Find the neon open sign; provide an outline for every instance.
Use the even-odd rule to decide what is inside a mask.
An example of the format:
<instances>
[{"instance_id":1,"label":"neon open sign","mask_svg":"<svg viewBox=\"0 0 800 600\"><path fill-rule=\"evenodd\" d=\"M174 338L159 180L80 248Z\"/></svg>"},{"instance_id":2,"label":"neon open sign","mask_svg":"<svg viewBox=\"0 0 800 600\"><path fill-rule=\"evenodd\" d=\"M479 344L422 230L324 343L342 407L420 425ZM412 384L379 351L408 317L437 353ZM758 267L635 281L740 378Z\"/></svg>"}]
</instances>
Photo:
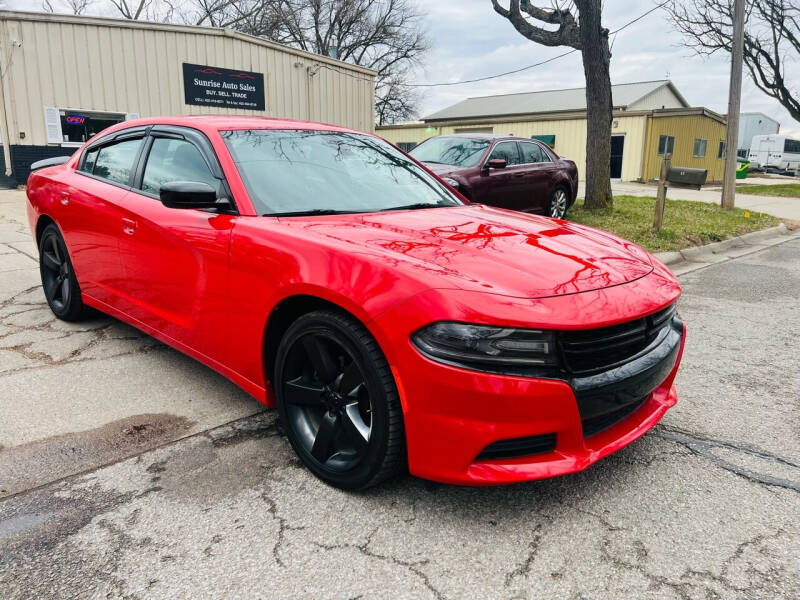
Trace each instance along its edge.
<instances>
[{"instance_id":1,"label":"neon open sign","mask_svg":"<svg viewBox=\"0 0 800 600\"><path fill-rule=\"evenodd\" d=\"M85 120L85 116L79 115L67 115L65 119L67 124L84 124Z\"/></svg>"}]
</instances>

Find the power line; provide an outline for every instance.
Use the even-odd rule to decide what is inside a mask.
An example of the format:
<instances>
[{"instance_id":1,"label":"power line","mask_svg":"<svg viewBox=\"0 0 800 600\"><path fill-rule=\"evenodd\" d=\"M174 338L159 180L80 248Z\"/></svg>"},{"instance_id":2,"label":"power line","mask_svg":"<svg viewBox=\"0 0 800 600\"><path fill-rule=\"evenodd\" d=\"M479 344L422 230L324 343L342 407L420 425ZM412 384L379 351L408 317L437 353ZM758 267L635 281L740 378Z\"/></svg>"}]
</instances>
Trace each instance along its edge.
<instances>
[{"instance_id":1,"label":"power line","mask_svg":"<svg viewBox=\"0 0 800 600\"><path fill-rule=\"evenodd\" d=\"M423 84L402 84L408 87L438 87L451 86L484 81L498 78L525 71L548 63L577 52L577 49L573 49L548 59L510 71L498 74L473 79L454 82L447 82ZM669 3L670 0L666 0L613 31L608 35L614 35L644 18Z\"/></svg>"}]
</instances>

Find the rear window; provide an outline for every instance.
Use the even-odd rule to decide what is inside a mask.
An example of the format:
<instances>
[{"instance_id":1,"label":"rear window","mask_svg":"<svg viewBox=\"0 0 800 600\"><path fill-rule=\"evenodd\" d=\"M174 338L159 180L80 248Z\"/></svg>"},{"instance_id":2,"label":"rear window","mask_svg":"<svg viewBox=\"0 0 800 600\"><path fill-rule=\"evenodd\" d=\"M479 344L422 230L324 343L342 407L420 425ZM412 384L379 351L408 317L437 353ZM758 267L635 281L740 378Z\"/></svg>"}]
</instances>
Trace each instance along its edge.
<instances>
[{"instance_id":1,"label":"rear window","mask_svg":"<svg viewBox=\"0 0 800 600\"><path fill-rule=\"evenodd\" d=\"M142 138L126 140L103 146L98 149L92 149L88 151L80 170L110 181L124 185L129 185L135 159L142 142Z\"/></svg>"}]
</instances>

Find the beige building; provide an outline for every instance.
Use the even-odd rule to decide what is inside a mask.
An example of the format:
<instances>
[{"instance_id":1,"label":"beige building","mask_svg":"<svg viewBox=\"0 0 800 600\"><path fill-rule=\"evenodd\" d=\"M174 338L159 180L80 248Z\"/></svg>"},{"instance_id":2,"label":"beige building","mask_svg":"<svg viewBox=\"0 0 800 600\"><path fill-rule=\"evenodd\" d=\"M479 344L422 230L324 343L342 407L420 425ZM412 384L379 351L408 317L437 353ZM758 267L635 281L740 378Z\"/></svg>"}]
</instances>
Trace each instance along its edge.
<instances>
[{"instance_id":1,"label":"beige building","mask_svg":"<svg viewBox=\"0 0 800 600\"><path fill-rule=\"evenodd\" d=\"M25 183L32 161L67 154L89 137L113 123L141 116L204 114L254 114L328 122L368 131L374 128L374 71L227 30L114 19L9 11L0 11L0 131L2 135L1 173L6 174L6 183Z\"/></svg>"},{"instance_id":2,"label":"beige building","mask_svg":"<svg viewBox=\"0 0 800 600\"><path fill-rule=\"evenodd\" d=\"M665 148L673 153L673 165L707 169L709 182L722 179L724 141L726 124L723 117L704 108L692 108L670 80L612 85L613 103L611 176L624 181L648 181L658 177ZM552 146L559 155L572 159L577 163L581 180L585 171L586 121L585 88L470 98L425 117L421 122L379 127L377 133L407 150L430 137L443 134L478 132L539 138Z\"/></svg>"}]
</instances>

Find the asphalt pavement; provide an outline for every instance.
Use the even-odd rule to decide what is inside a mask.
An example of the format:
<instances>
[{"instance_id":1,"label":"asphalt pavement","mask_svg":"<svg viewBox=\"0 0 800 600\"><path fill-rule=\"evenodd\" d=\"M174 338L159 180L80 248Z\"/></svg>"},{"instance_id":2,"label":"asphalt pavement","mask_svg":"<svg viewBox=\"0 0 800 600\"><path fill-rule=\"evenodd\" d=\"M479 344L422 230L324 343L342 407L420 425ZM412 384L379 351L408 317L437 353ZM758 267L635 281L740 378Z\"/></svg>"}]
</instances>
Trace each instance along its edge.
<instances>
[{"instance_id":1,"label":"asphalt pavement","mask_svg":"<svg viewBox=\"0 0 800 600\"><path fill-rule=\"evenodd\" d=\"M754 247L680 276L684 291L679 308L688 328L688 341L677 383L680 400L660 424L637 442L576 475L498 488L462 488L404 477L364 493L344 493L320 483L302 467L276 425L274 415L215 373L131 328L103 316L75 326L53 320L44 303L20 192L3 192L0 201L0 598L21 598L610 598L800 598L800 303L800 234L786 236L773 246Z\"/></svg>"}]
</instances>

